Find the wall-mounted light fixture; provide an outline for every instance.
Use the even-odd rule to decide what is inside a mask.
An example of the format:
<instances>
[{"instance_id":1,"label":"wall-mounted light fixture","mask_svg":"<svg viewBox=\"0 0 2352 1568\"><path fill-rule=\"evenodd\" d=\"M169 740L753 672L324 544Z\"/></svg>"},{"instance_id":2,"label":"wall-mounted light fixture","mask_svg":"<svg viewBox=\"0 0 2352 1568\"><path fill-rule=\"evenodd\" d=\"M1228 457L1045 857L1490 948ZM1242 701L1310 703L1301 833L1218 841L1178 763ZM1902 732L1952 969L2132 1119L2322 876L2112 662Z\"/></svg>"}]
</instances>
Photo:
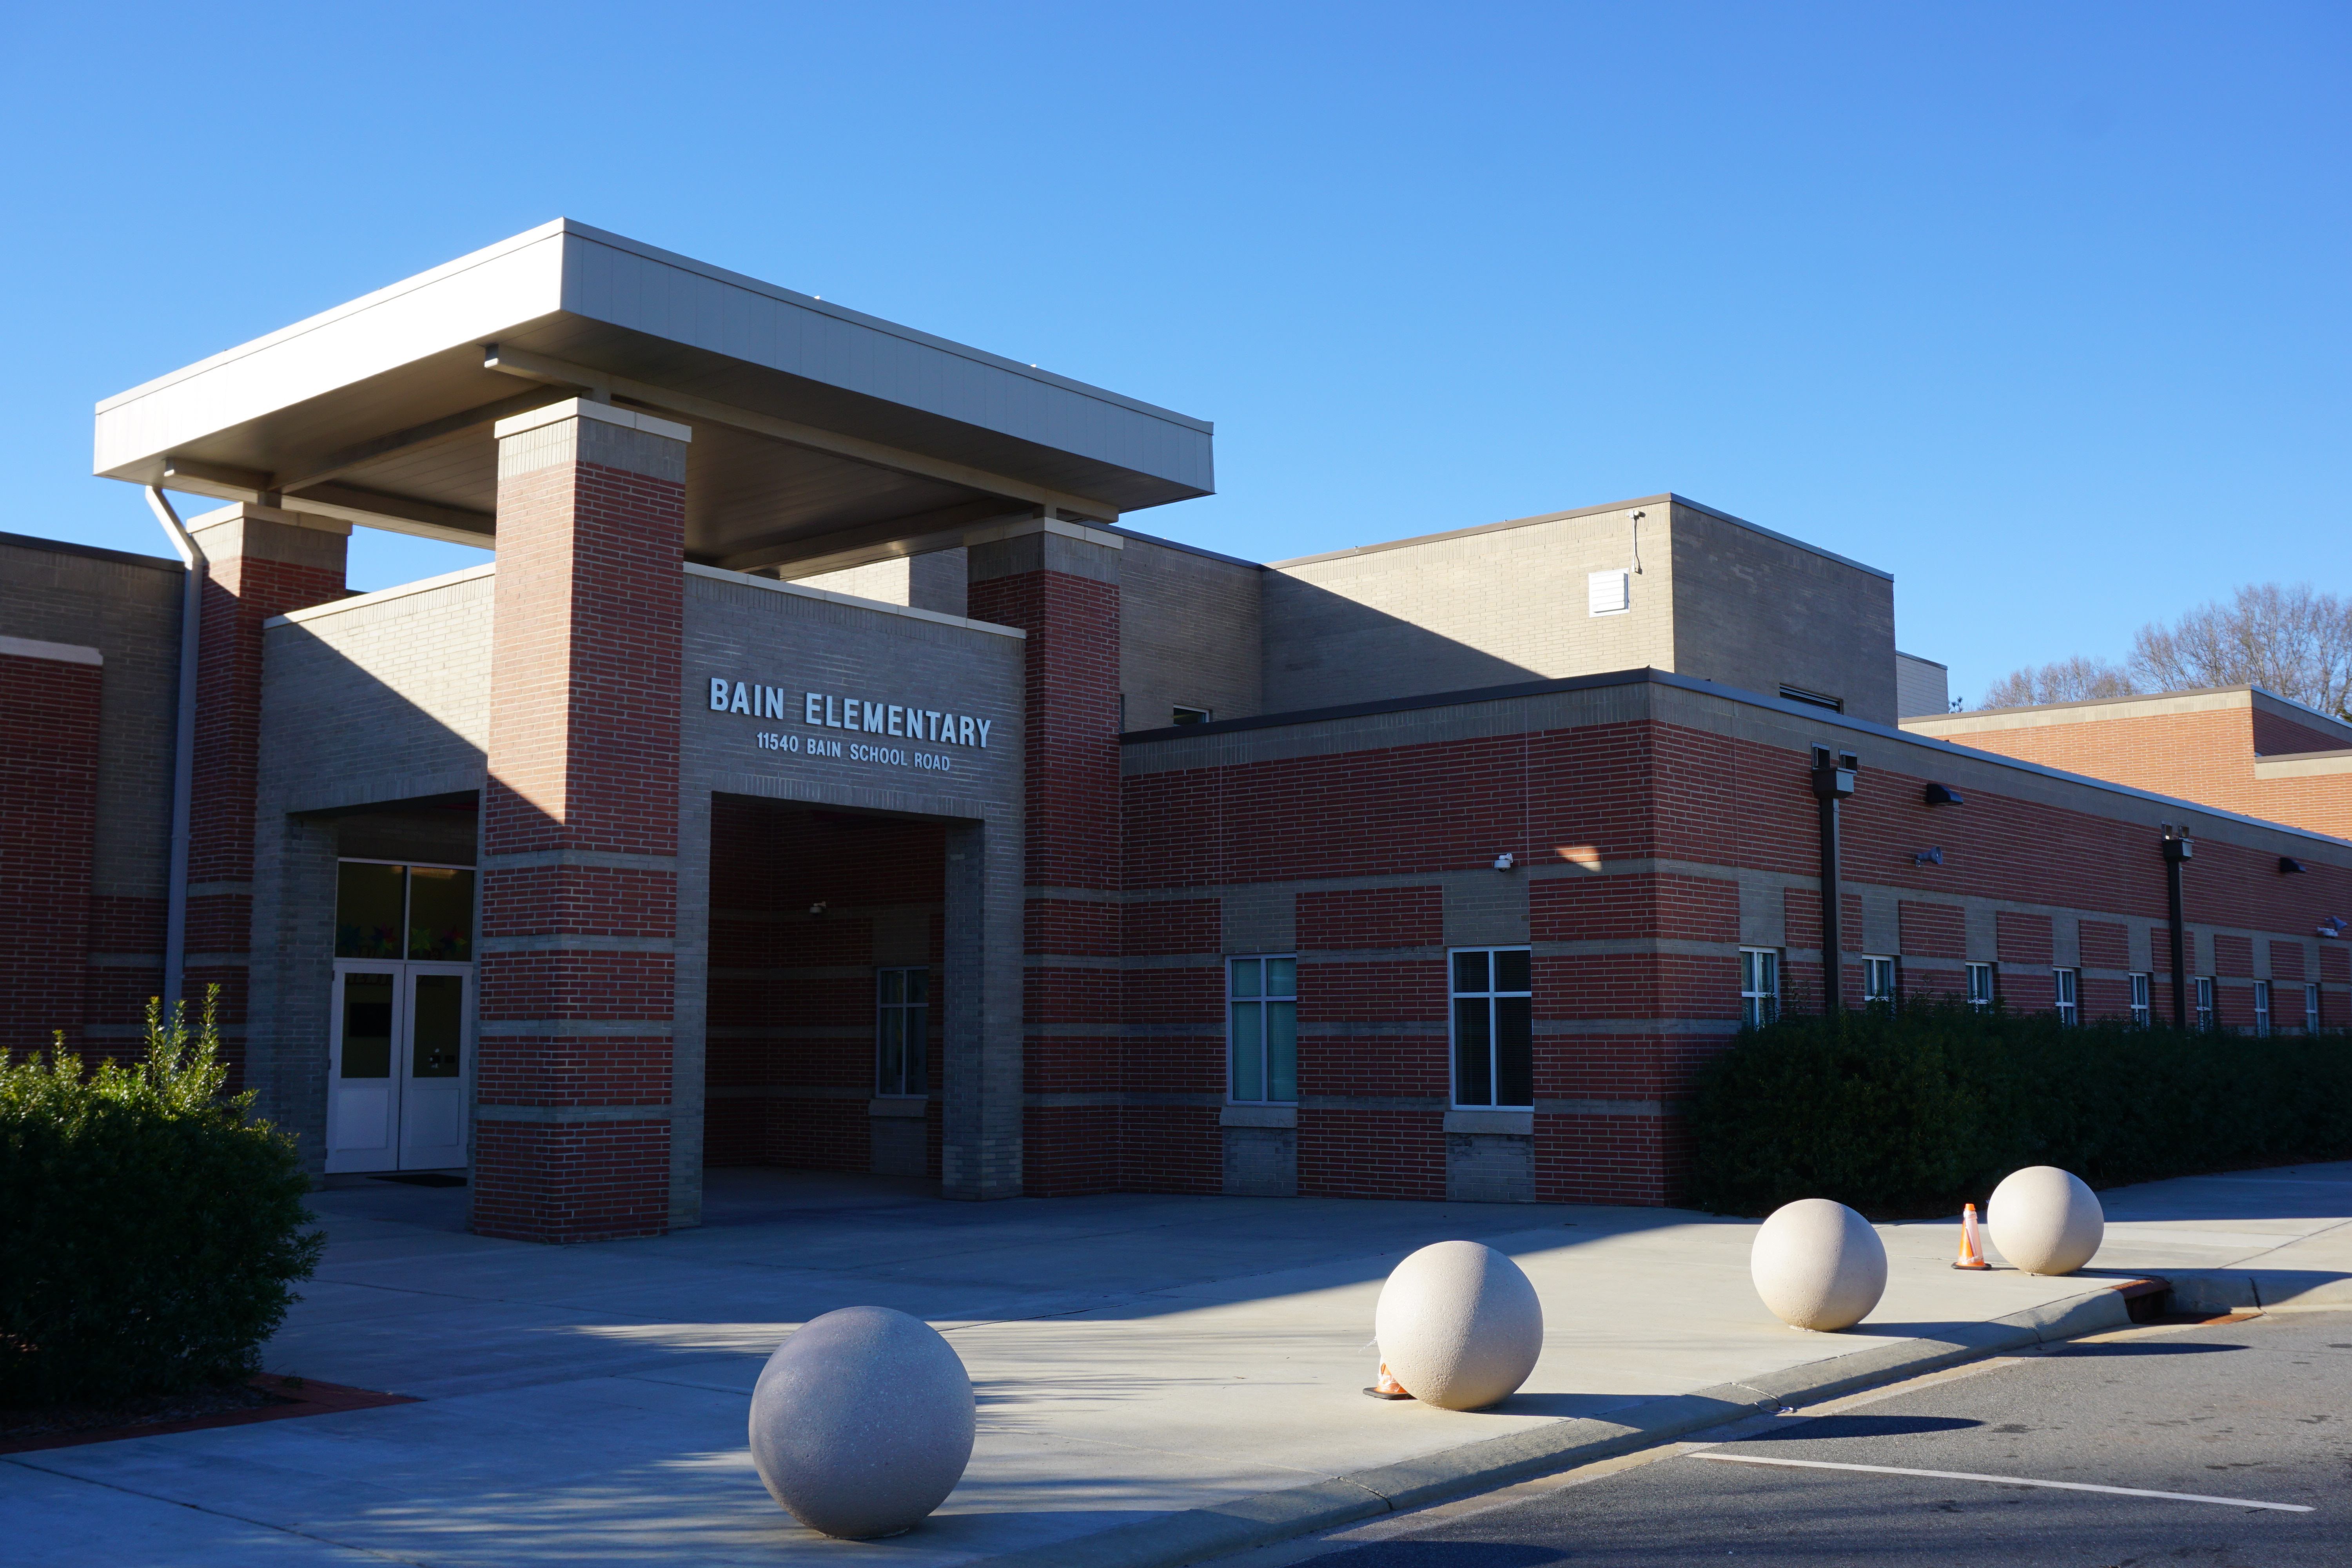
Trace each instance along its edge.
<instances>
[{"instance_id":1,"label":"wall-mounted light fixture","mask_svg":"<svg viewBox=\"0 0 2352 1568\"><path fill-rule=\"evenodd\" d=\"M827 902L824 900L818 900L810 906L808 911L810 918L816 919L824 917L827 910Z\"/></svg>"},{"instance_id":2,"label":"wall-mounted light fixture","mask_svg":"<svg viewBox=\"0 0 2352 1568\"><path fill-rule=\"evenodd\" d=\"M2305 874L2307 868L2297 859L2291 857L2281 856L2278 864L2278 872L2283 875Z\"/></svg>"},{"instance_id":3,"label":"wall-mounted light fixture","mask_svg":"<svg viewBox=\"0 0 2352 1568\"><path fill-rule=\"evenodd\" d=\"M2315 929L2316 934L2324 938L2341 939L2347 928L2347 923L2343 917L2332 916L2326 918Z\"/></svg>"},{"instance_id":4,"label":"wall-mounted light fixture","mask_svg":"<svg viewBox=\"0 0 2352 1568\"><path fill-rule=\"evenodd\" d=\"M1493 868L1501 872L1508 872L1513 867L1515 862L1513 853L1507 851L1496 856L1493 862Z\"/></svg>"},{"instance_id":5,"label":"wall-mounted light fixture","mask_svg":"<svg viewBox=\"0 0 2352 1568\"><path fill-rule=\"evenodd\" d=\"M1943 851L1939 846L1915 852L1915 866L1926 866L1932 865L1940 867L1944 862Z\"/></svg>"},{"instance_id":6,"label":"wall-mounted light fixture","mask_svg":"<svg viewBox=\"0 0 2352 1568\"><path fill-rule=\"evenodd\" d=\"M1941 784L1930 783L1925 786L1923 800L1927 806L1948 805L1958 805L1964 804L1963 798L1958 793Z\"/></svg>"}]
</instances>

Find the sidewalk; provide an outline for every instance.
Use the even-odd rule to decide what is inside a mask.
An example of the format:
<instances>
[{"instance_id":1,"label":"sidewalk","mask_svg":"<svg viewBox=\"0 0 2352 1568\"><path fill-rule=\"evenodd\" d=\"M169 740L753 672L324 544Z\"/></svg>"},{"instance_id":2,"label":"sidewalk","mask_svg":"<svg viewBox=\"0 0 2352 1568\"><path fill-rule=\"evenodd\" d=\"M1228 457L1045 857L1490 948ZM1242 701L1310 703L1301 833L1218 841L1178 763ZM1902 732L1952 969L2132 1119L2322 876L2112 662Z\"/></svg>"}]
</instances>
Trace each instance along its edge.
<instances>
[{"instance_id":1,"label":"sidewalk","mask_svg":"<svg viewBox=\"0 0 2352 1568\"><path fill-rule=\"evenodd\" d=\"M2216 1295L2352 1301L2352 1163L2185 1180L2106 1193L2108 1242L2088 1274L2063 1279L1950 1271L1955 1224L1886 1226L1890 1287L1872 1320L1841 1335L1798 1333L1766 1314L1746 1277L1752 1225L1660 1209L1126 1196L969 1205L941 1202L914 1182L776 1172L713 1172L709 1225L659 1240L561 1249L475 1238L461 1230L464 1194L371 1183L315 1196L332 1238L326 1263L266 1355L268 1370L417 1396L423 1403L13 1456L0 1462L0 1535L16 1564L381 1563L946 1564L1016 1553L1065 1563L1145 1562L1206 1520L1290 1517L1318 1498L1381 1502L1585 1432L1644 1432L1841 1376L1832 1357L1883 1370L1976 1353L2000 1331L2140 1272L2197 1274ZM744 1447L748 1394L767 1354L794 1325L857 1302L890 1305L932 1321L967 1362L980 1397L980 1440L964 1483L925 1527L889 1542L833 1542L795 1527L761 1489ZM1524 1392L1493 1411L1465 1414L1366 1399L1372 1304L1388 1269L1413 1247L1468 1236L1512 1254L1535 1281L1547 1308L1547 1352Z\"/></svg>"}]
</instances>

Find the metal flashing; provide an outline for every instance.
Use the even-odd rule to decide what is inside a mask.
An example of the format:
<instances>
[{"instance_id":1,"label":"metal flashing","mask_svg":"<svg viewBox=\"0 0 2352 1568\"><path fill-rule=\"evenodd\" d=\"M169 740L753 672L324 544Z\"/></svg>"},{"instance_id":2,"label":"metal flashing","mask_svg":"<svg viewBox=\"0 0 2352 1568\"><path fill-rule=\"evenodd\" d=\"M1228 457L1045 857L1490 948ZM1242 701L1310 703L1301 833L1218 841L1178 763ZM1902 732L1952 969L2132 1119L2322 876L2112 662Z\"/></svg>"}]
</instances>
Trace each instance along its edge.
<instances>
[{"instance_id":1,"label":"metal flashing","mask_svg":"<svg viewBox=\"0 0 2352 1568\"><path fill-rule=\"evenodd\" d=\"M178 560L154 557L110 548L7 532L0 532L0 546L57 552L180 574L186 572L186 565Z\"/></svg>"},{"instance_id":2,"label":"metal flashing","mask_svg":"<svg viewBox=\"0 0 2352 1568\"><path fill-rule=\"evenodd\" d=\"M1024 629L812 587L800 583L757 576L688 562L682 566L688 575L703 577L779 593L999 636L1025 640L1027 635Z\"/></svg>"}]
</instances>

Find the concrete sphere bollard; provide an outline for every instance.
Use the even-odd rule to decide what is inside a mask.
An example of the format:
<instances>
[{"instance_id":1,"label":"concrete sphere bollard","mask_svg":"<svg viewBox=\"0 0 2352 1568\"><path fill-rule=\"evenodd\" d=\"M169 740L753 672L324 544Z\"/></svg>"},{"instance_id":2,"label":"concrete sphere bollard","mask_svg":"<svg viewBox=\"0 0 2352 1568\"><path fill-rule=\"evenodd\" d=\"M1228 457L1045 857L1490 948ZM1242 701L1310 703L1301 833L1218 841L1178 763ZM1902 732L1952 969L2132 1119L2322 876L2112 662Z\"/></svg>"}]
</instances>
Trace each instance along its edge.
<instances>
[{"instance_id":1,"label":"concrete sphere bollard","mask_svg":"<svg viewBox=\"0 0 2352 1568\"><path fill-rule=\"evenodd\" d=\"M1751 1280L1767 1308L1786 1323L1802 1329L1830 1332L1853 1326L1869 1314L1881 1300L1888 1275L1885 1244L1865 1218L1847 1206L1828 1199L1813 1198L1792 1202L1775 1211L1759 1228L1751 1248Z\"/></svg>"},{"instance_id":2,"label":"concrete sphere bollard","mask_svg":"<svg viewBox=\"0 0 2352 1568\"><path fill-rule=\"evenodd\" d=\"M1380 1356L1403 1388L1423 1403L1454 1410L1472 1410L1496 1403L1517 1390L1531 1373L1542 1350L1543 1310L1533 1285L1510 1258L1475 1242L1456 1239L1426 1246L1405 1258L1385 1281L1376 1305L1375 1326Z\"/></svg>"},{"instance_id":3,"label":"concrete sphere bollard","mask_svg":"<svg viewBox=\"0 0 2352 1568\"><path fill-rule=\"evenodd\" d=\"M2095 1194L2082 1180L2058 1167L2043 1165L2021 1169L2005 1177L1995 1189L1989 1205L1987 1229L1994 1247L2006 1261L2030 1275L2065 1275L2081 1268L2095 1256L2104 1240L2104 1211Z\"/></svg>"},{"instance_id":4,"label":"concrete sphere bollard","mask_svg":"<svg viewBox=\"0 0 2352 1568\"><path fill-rule=\"evenodd\" d=\"M971 1458L975 1435L975 1402L969 1375L956 1352L938 1332L918 1318L883 1307L858 1306L823 1314L789 1337L770 1358L752 1394L749 1426L751 1455L767 1490L797 1521L832 1537L867 1539L904 1532L932 1511L958 1484Z\"/></svg>"}]
</instances>

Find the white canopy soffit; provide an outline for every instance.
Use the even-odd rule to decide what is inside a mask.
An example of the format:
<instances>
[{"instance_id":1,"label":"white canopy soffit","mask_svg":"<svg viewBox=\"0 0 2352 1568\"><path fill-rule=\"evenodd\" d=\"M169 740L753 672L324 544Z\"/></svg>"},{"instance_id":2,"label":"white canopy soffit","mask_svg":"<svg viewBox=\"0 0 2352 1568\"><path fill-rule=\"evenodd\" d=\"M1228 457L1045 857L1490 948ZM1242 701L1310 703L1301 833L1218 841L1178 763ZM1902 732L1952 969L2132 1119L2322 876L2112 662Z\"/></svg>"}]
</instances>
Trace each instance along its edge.
<instances>
[{"instance_id":1,"label":"white canopy soffit","mask_svg":"<svg viewBox=\"0 0 2352 1568\"><path fill-rule=\"evenodd\" d=\"M572 222L560 219L103 401L96 412L94 471L103 477L333 517L369 526L488 546L495 542L496 420L569 396L646 409L690 426L686 536L688 559L740 571L783 565L803 573L951 545L989 524L1045 512L1108 523L1130 511L1213 492L1212 425Z\"/></svg>"}]
</instances>

